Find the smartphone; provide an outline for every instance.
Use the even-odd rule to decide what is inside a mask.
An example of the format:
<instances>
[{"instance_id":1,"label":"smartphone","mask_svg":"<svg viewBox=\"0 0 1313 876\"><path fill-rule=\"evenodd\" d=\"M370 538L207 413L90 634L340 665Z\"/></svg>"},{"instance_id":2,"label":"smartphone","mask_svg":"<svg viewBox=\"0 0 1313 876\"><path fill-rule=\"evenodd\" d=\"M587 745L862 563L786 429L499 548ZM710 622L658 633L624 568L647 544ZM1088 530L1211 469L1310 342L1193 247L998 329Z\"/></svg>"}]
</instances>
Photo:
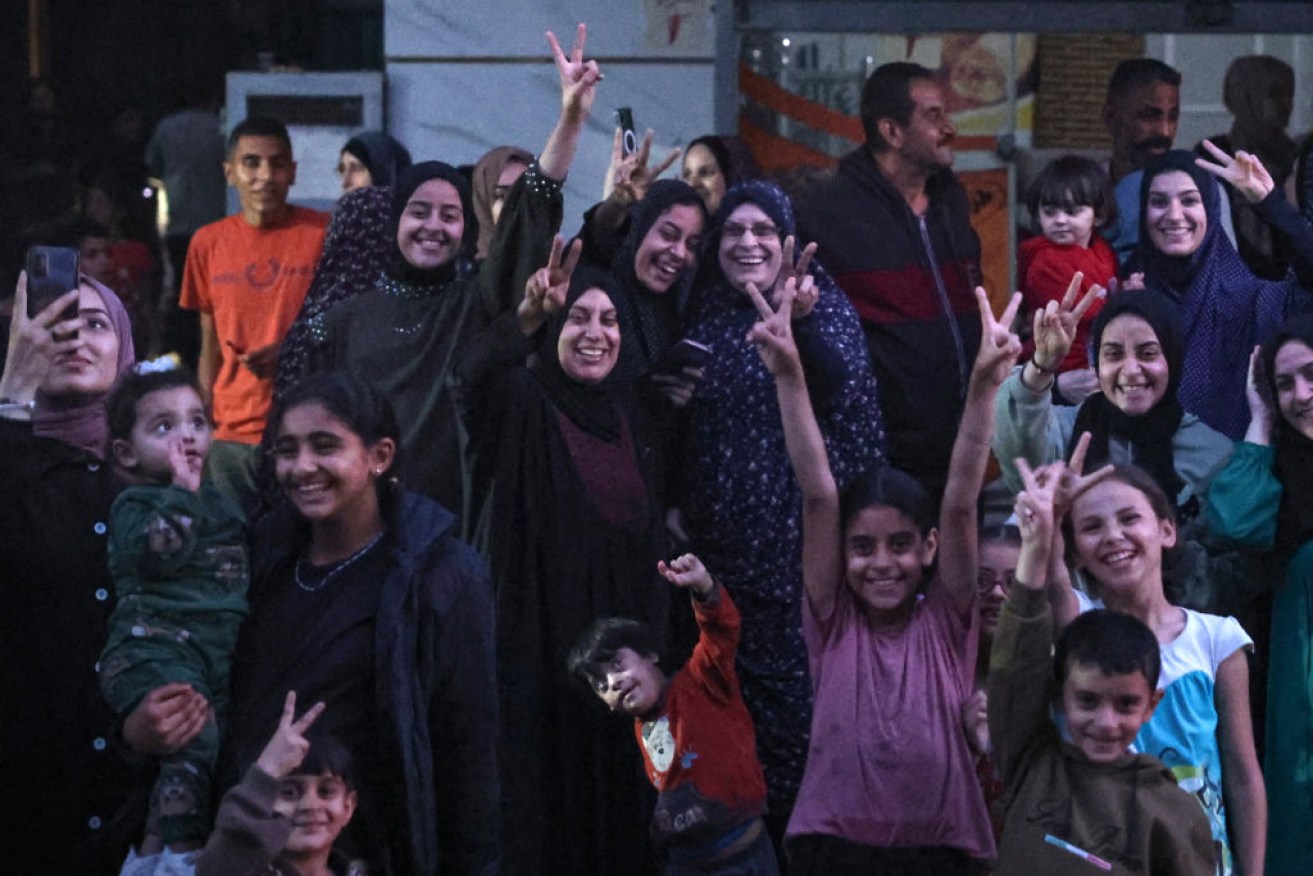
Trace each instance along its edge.
<instances>
[{"instance_id":1,"label":"smartphone","mask_svg":"<svg viewBox=\"0 0 1313 876\"><path fill-rule=\"evenodd\" d=\"M636 150L638 145L633 116L632 107L619 107L616 112L618 125L622 130L622 155L627 156L633 154Z\"/></svg>"},{"instance_id":2,"label":"smartphone","mask_svg":"<svg viewBox=\"0 0 1313 876\"><path fill-rule=\"evenodd\" d=\"M673 344L660 358L657 364L652 370L656 373L682 375L683 368L700 368L708 362L713 354L711 348L694 340L684 338Z\"/></svg>"},{"instance_id":3,"label":"smartphone","mask_svg":"<svg viewBox=\"0 0 1313 876\"><path fill-rule=\"evenodd\" d=\"M30 318L34 317L46 308L55 300L78 286L79 267L79 250L66 247L33 246L28 250L26 258L27 288L27 313ZM61 320L75 319L78 314L78 303L75 299L61 314Z\"/></svg>"}]
</instances>

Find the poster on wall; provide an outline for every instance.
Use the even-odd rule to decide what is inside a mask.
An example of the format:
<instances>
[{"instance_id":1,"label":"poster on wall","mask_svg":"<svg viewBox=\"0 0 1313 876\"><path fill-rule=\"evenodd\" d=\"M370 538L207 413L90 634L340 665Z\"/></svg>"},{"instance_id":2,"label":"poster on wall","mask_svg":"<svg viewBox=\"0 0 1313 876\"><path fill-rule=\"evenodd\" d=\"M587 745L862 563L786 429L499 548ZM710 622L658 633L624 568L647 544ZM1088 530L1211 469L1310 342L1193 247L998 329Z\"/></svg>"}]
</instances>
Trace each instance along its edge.
<instances>
[{"instance_id":1,"label":"poster on wall","mask_svg":"<svg viewBox=\"0 0 1313 876\"><path fill-rule=\"evenodd\" d=\"M712 0L643 0L646 21L641 44L644 51L660 55L676 54L715 55Z\"/></svg>"}]
</instances>

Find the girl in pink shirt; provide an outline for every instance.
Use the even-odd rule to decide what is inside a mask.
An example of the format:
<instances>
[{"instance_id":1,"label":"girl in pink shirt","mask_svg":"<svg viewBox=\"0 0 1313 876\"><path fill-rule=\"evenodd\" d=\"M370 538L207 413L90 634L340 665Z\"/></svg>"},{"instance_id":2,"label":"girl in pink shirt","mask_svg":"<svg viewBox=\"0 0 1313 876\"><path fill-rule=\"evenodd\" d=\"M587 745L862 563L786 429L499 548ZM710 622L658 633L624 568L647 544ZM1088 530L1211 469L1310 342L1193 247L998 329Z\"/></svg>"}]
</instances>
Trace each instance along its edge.
<instances>
[{"instance_id":1,"label":"girl in pink shirt","mask_svg":"<svg viewBox=\"0 0 1313 876\"><path fill-rule=\"evenodd\" d=\"M961 720L963 703L972 695L978 633L976 501L988 459L996 393L1021 345L1008 329L1021 301L1016 294L999 321L994 319L983 289L977 289L983 335L952 457L938 527L934 526L932 500L908 474L884 467L860 478L840 496L829 467L788 323L792 282L775 312L750 288L763 319L749 335L775 378L788 449L803 496L803 621L815 699L809 755L799 795L786 833L791 873L972 873L996 852L989 821Z\"/></svg>"}]
</instances>

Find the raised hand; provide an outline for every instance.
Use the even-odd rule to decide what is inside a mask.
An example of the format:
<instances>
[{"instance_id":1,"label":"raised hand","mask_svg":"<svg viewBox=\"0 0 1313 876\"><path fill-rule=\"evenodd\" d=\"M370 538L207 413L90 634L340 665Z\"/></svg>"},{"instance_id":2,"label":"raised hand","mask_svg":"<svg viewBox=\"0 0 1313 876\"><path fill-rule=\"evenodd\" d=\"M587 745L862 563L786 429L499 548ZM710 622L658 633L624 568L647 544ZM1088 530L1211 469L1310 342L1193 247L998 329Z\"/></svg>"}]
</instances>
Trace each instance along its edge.
<instances>
[{"instance_id":1,"label":"raised hand","mask_svg":"<svg viewBox=\"0 0 1313 876\"><path fill-rule=\"evenodd\" d=\"M1038 368L1047 372L1053 372L1069 352L1075 337L1078 324L1093 303L1107 294L1105 288L1095 283L1077 300L1084 277L1081 272L1075 272L1061 301L1051 301L1042 309L1035 312L1033 323L1033 332L1035 351L1032 358Z\"/></svg>"},{"instance_id":2,"label":"raised hand","mask_svg":"<svg viewBox=\"0 0 1313 876\"><path fill-rule=\"evenodd\" d=\"M1016 463L1024 488L1017 494L1014 508L1024 545L1034 545L1046 550L1051 543L1055 517L1055 497L1060 474L1053 463L1034 470L1024 458L1018 458Z\"/></svg>"},{"instance_id":3,"label":"raised hand","mask_svg":"<svg viewBox=\"0 0 1313 876\"><path fill-rule=\"evenodd\" d=\"M1250 357L1246 381L1246 398L1250 413L1250 423L1244 439L1254 444L1265 445L1270 444L1274 407L1270 401L1261 346L1255 346Z\"/></svg>"},{"instance_id":4,"label":"raised hand","mask_svg":"<svg viewBox=\"0 0 1313 876\"><path fill-rule=\"evenodd\" d=\"M801 374L802 368L791 325L793 303L796 292L796 281L790 277L780 295L775 310L768 304L753 282L746 283L746 291L756 307L761 318L749 331L747 340L755 346L768 370L775 377Z\"/></svg>"},{"instance_id":5,"label":"raised hand","mask_svg":"<svg viewBox=\"0 0 1313 876\"><path fill-rule=\"evenodd\" d=\"M611 162L603 188L603 199L608 198L627 206L642 200L651 184L675 162L683 151L676 147L660 162L653 167L648 166L654 135L652 130L648 128L636 151L627 156L623 154L623 129L617 128L613 141Z\"/></svg>"},{"instance_id":6,"label":"raised hand","mask_svg":"<svg viewBox=\"0 0 1313 876\"><path fill-rule=\"evenodd\" d=\"M1251 204L1261 202L1275 187L1274 180L1257 156L1243 150L1238 150L1233 158L1210 141L1206 139L1201 144L1213 157L1215 162L1202 157L1195 159L1196 165L1232 185Z\"/></svg>"},{"instance_id":7,"label":"raised hand","mask_svg":"<svg viewBox=\"0 0 1313 876\"><path fill-rule=\"evenodd\" d=\"M1068 462L1057 461L1044 468L1052 471L1055 513L1058 519L1064 516L1078 496L1112 472L1113 466L1109 464L1088 475L1082 474L1091 439L1090 432L1083 432L1077 442Z\"/></svg>"},{"instance_id":8,"label":"raised hand","mask_svg":"<svg viewBox=\"0 0 1313 876\"><path fill-rule=\"evenodd\" d=\"M783 241L781 267L772 290L772 303L778 306L785 287L792 279L795 291L791 312L792 319L800 319L810 314L819 296L819 289L816 285L814 277L808 272L818 246L815 242L805 245L795 265L794 256L796 241L794 235L789 235Z\"/></svg>"},{"instance_id":9,"label":"raised hand","mask_svg":"<svg viewBox=\"0 0 1313 876\"><path fill-rule=\"evenodd\" d=\"M700 596L706 597L715 587L715 583L711 575L697 556L691 553L685 553L669 563L658 561L658 572L675 586L691 588Z\"/></svg>"},{"instance_id":10,"label":"raised hand","mask_svg":"<svg viewBox=\"0 0 1313 876\"><path fill-rule=\"evenodd\" d=\"M18 279L10 327L9 342L3 373L0 377L0 397L22 401L30 401L56 357L73 351L80 342L76 336L81 324L81 318L63 319L64 310L77 302L80 291L75 289L59 297L32 318L27 316L27 289L26 272L21 272Z\"/></svg>"},{"instance_id":11,"label":"raised hand","mask_svg":"<svg viewBox=\"0 0 1313 876\"><path fill-rule=\"evenodd\" d=\"M577 28L575 40L569 56L564 53L554 33L548 30L546 34L560 78L563 112L572 118L583 119L590 115L596 96L596 85L603 77L596 61L584 61L584 49L586 38L586 24L580 23Z\"/></svg>"},{"instance_id":12,"label":"raised hand","mask_svg":"<svg viewBox=\"0 0 1313 876\"><path fill-rule=\"evenodd\" d=\"M294 719L296 703L295 691L288 691L278 727L256 761L256 766L266 774L278 780L292 773L304 760L310 745L304 734L324 710L325 705L322 701L315 704L298 719Z\"/></svg>"},{"instance_id":13,"label":"raised hand","mask_svg":"<svg viewBox=\"0 0 1313 876\"><path fill-rule=\"evenodd\" d=\"M981 345L974 365L973 376L978 375L995 388L1005 380L1021 350L1021 340L1010 328L1020 306L1022 295L1018 292L1013 294L1003 313L995 319L986 291L978 285L975 292L981 319Z\"/></svg>"},{"instance_id":14,"label":"raised hand","mask_svg":"<svg viewBox=\"0 0 1313 876\"><path fill-rule=\"evenodd\" d=\"M563 260L564 240L560 235L555 235L547 264L531 275L526 283L525 294L515 313L524 336L531 336L539 330L550 315L560 310L564 305L572 274L579 260L582 248L582 240L575 238Z\"/></svg>"},{"instance_id":15,"label":"raised hand","mask_svg":"<svg viewBox=\"0 0 1313 876\"><path fill-rule=\"evenodd\" d=\"M197 455L189 457L184 447L181 433L175 431L168 444L169 458L173 473L172 484L195 493L200 488L203 460Z\"/></svg>"}]
</instances>

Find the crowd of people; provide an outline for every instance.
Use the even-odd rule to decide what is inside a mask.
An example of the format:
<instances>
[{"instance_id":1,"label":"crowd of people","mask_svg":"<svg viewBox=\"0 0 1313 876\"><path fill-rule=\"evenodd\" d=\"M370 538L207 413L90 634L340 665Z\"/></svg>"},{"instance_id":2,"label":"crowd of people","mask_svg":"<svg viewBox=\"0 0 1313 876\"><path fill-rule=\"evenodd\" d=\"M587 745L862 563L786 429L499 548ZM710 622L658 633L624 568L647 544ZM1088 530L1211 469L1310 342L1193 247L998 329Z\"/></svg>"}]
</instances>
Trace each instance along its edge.
<instances>
[{"instance_id":1,"label":"crowd of people","mask_svg":"<svg viewBox=\"0 0 1313 876\"><path fill-rule=\"evenodd\" d=\"M380 874L1304 873L1313 867L1313 482L1313 350L1313 226L1305 196L1308 157L1285 133L1294 92L1289 68L1272 58L1237 59L1225 87L1236 126L1192 151L1174 150L1181 74L1155 59L1124 60L1108 84L1109 161L1063 155L1029 183L1031 234L1017 252L1019 291L998 309L981 286L981 248L953 162L954 126L934 71L906 62L876 68L861 94L864 143L815 182L785 193L732 137L703 136L683 150L682 180L658 178L681 154L653 159L651 132L626 153L618 132L603 195L573 240L561 238L562 188L603 80L581 24L569 49L547 34L560 83L560 115L539 150L499 146L469 168L422 159L380 131L351 138L339 155L343 197L331 215L289 203L298 165L282 122L250 116L208 160L199 109L165 119L144 154L181 204L215 163L239 198L239 213L199 224L186 209L146 256L175 261L178 300L142 293L60 225L33 228L30 243L82 247L78 287L29 312L29 277L19 278L0 388L0 587L9 617L0 645L1 866L6 872ZM982 498L992 479L1009 498L1002 513Z\"/></svg>"}]
</instances>

